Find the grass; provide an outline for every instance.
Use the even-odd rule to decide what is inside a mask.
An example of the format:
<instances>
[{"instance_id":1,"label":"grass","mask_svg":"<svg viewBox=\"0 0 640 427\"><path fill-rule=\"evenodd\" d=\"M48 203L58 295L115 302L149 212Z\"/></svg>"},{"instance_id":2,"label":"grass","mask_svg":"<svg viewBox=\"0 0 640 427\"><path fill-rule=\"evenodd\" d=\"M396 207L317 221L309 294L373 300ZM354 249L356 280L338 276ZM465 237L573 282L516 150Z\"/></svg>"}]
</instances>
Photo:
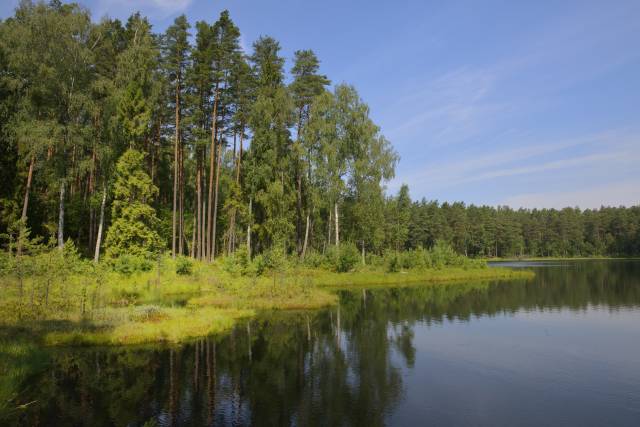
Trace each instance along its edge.
<instances>
[{"instance_id":1,"label":"grass","mask_svg":"<svg viewBox=\"0 0 640 427\"><path fill-rule=\"evenodd\" d=\"M194 338L228 331L240 319L252 316L259 310L315 309L336 304L338 298L335 290L341 288L447 282L529 278L534 275L531 271L496 268L468 268L456 267L389 273L370 267L362 267L354 272L338 273L322 269L295 267L279 273L269 272L258 277L246 276L226 270L221 261L212 264L194 263L191 275L177 275L174 261L165 259L150 271L124 275L105 269L73 275L56 282L49 277L27 277L23 282L22 299L16 282L4 277L0 278L0 329L14 328L27 335L38 336L43 345L117 345L156 342L176 343Z\"/></svg>"},{"instance_id":2,"label":"grass","mask_svg":"<svg viewBox=\"0 0 640 427\"><path fill-rule=\"evenodd\" d=\"M158 316L147 319L139 319L122 322L111 327L107 327L87 329L73 329L69 331L60 331L47 333L44 338L44 344L49 345L111 345L138 344L152 342L164 342L175 343L193 338L224 332L232 328L236 320L255 314L252 310L219 309L210 307L171 308L158 310Z\"/></svg>"}]
</instances>

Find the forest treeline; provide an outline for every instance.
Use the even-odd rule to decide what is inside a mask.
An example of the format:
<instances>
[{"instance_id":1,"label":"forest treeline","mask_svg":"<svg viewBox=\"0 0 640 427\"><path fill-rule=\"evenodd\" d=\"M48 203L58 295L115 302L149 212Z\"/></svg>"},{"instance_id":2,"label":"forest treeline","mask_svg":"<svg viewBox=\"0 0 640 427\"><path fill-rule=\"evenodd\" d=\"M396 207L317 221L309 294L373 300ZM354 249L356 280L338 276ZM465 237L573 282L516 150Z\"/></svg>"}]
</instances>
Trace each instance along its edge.
<instances>
[{"instance_id":1,"label":"forest treeline","mask_svg":"<svg viewBox=\"0 0 640 427\"><path fill-rule=\"evenodd\" d=\"M411 202L407 187L402 187L399 194L391 200L407 212L403 219L407 224L402 246L407 249L433 246L437 240L448 241L458 253L475 257L511 257L515 256L548 257L631 256L640 255L640 207L605 207L582 210L578 208L550 209L513 209L506 206L496 207L466 205L462 203L441 203L430 201Z\"/></svg>"},{"instance_id":2,"label":"forest treeline","mask_svg":"<svg viewBox=\"0 0 640 427\"><path fill-rule=\"evenodd\" d=\"M135 13L124 22L107 18L94 23L85 7L56 0L47 3L22 1L12 17L0 22L0 229L5 247L18 254L29 249L29 241L40 239L62 247L70 238L84 255L98 259L103 248L110 258L126 254L149 256L164 250L206 261L245 248L250 255L274 248L303 257L311 251L322 252L343 242L372 253L433 246L437 240L449 241L460 254L483 256L532 255L628 255L640 253L639 208L608 208L595 211L564 210L518 211L411 200L406 185L394 197L385 194L385 183L394 176L398 155L369 116L369 109L352 85L334 84L320 70L320 62L312 50L296 50L288 70L277 40L264 35L254 42L250 52L242 51L239 30L225 10L214 23L199 21L192 25L181 15L162 33L155 33L147 18Z\"/></svg>"}]
</instances>

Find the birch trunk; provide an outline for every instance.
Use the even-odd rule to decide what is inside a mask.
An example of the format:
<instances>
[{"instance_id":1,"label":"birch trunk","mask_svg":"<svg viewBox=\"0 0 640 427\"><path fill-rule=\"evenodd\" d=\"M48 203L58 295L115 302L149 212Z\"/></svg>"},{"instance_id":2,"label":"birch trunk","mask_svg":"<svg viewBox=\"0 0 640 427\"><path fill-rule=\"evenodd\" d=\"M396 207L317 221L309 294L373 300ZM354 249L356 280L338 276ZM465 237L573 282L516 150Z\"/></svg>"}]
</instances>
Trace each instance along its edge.
<instances>
[{"instance_id":1,"label":"birch trunk","mask_svg":"<svg viewBox=\"0 0 640 427\"><path fill-rule=\"evenodd\" d=\"M103 185L103 195L101 203L100 214L100 218L98 230L97 234L95 251L94 258L94 262L98 263L100 254L100 249L102 237L104 222L104 213L106 201L106 185Z\"/></svg>"},{"instance_id":2,"label":"birch trunk","mask_svg":"<svg viewBox=\"0 0 640 427\"><path fill-rule=\"evenodd\" d=\"M340 243L339 236L339 218L338 205L337 201L334 205L335 211L335 243L338 248Z\"/></svg>"},{"instance_id":3,"label":"birch trunk","mask_svg":"<svg viewBox=\"0 0 640 427\"><path fill-rule=\"evenodd\" d=\"M307 214L306 219L306 223L304 240L302 249L301 258L304 259L308 245L308 241L310 225L310 218L309 214Z\"/></svg>"},{"instance_id":4,"label":"birch trunk","mask_svg":"<svg viewBox=\"0 0 640 427\"><path fill-rule=\"evenodd\" d=\"M22 248L22 242L26 226L29 197L32 180L35 159L32 155L29 167L25 192L21 217L21 221L18 241L17 250L17 254L21 256Z\"/></svg>"}]
</instances>

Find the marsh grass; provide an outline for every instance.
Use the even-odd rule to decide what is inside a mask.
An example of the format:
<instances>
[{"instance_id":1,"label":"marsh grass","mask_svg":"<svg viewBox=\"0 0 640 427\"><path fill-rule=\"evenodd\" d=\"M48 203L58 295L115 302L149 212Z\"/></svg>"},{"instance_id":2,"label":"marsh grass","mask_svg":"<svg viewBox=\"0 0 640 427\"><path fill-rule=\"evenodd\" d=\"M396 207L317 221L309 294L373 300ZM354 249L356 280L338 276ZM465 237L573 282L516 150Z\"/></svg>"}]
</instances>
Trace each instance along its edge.
<instances>
[{"instance_id":1,"label":"marsh grass","mask_svg":"<svg viewBox=\"0 0 640 427\"><path fill-rule=\"evenodd\" d=\"M163 342L175 343L193 338L227 331L241 318L252 316L259 310L286 310L313 309L335 304L339 298L334 290L342 288L481 280L528 278L534 274L523 270L498 269L466 263L461 266L449 266L438 268L415 268L405 271L391 272L376 265L364 266L360 265L348 272L340 273L323 267L312 267L299 263L289 263L256 268L246 266L234 267L236 260L220 259L213 263L190 262L189 268L184 267L185 260L163 257L155 261L151 269L123 274L103 265L81 264L70 274L49 275L45 272L19 278L4 274L0 279L0 329L12 328L37 337L44 345L112 345Z\"/></svg>"}]
</instances>

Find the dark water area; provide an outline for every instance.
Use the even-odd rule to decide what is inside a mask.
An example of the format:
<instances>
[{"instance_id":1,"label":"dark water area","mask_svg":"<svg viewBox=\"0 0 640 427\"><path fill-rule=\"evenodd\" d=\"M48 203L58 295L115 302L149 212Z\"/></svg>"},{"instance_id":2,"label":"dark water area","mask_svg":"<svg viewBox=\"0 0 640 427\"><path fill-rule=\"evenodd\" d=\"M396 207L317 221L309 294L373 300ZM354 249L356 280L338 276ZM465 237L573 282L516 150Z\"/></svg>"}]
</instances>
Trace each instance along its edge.
<instances>
[{"instance_id":1,"label":"dark water area","mask_svg":"<svg viewBox=\"0 0 640 427\"><path fill-rule=\"evenodd\" d=\"M1 425L115 425L119 426L158 425L314 425L563 426L640 426L640 261L577 261L541 263L508 263L509 267L535 269L536 278L529 281L432 285L340 292L340 307L312 312L265 314L225 336L203 339L181 346L165 346L76 349L45 349L30 346L20 358L2 363L5 369L0 378Z\"/></svg>"}]
</instances>

